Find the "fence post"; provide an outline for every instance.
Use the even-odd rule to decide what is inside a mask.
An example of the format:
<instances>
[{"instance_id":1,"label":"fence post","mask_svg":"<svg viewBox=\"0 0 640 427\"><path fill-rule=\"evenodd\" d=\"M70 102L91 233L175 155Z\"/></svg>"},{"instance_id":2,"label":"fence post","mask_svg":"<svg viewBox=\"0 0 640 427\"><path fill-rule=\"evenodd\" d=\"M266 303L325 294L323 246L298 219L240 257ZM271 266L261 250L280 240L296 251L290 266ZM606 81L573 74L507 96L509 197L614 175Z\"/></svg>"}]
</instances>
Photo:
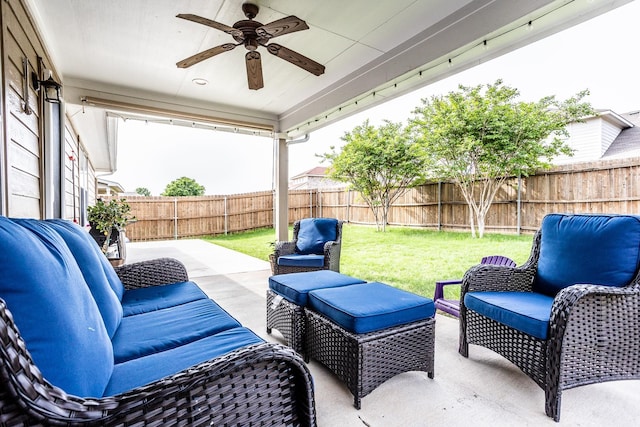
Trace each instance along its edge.
<instances>
[{"instance_id":1,"label":"fence post","mask_svg":"<svg viewBox=\"0 0 640 427\"><path fill-rule=\"evenodd\" d=\"M521 236L521 189L522 179L521 174L518 175L517 196L517 234Z\"/></svg>"},{"instance_id":2,"label":"fence post","mask_svg":"<svg viewBox=\"0 0 640 427\"><path fill-rule=\"evenodd\" d=\"M438 210L437 215L438 231L442 231L442 183L440 180L438 183Z\"/></svg>"},{"instance_id":3,"label":"fence post","mask_svg":"<svg viewBox=\"0 0 640 427\"><path fill-rule=\"evenodd\" d=\"M177 198L174 198L174 239L177 240L178 238L178 213L177 202Z\"/></svg>"},{"instance_id":4,"label":"fence post","mask_svg":"<svg viewBox=\"0 0 640 427\"><path fill-rule=\"evenodd\" d=\"M225 196L224 199L224 234L227 235L228 233L228 220L227 201L227 196Z\"/></svg>"},{"instance_id":5,"label":"fence post","mask_svg":"<svg viewBox=\"0 0 640 427\"><path fill-rule=\"evenodd\" d=\"M319 210L318 215L318 217L322 217L323 216L322 211L321 191L318 187L317 192L317 197Z\"/></svg>"},{"instance_id":6,"label":"fence post","mask_svg":"<svg viewBox=\"0 0 640 427\"><path fill-rule=\"evenodd\" d=\"M311 189L309 189L309 202L310 214L310 218L313 218L313 190Z\"/></svg>"},{"instance_id":7,"label":"fence post","mask_svg":"<svg viewBox=\"0 0 640 427\"><path fill-rule=\"evenodd\" d=\"M350 199L351 191L352 190L348 189L347 194L346 213L346 220L348 224L350 221Z\"/></svg>"}]
</instances>

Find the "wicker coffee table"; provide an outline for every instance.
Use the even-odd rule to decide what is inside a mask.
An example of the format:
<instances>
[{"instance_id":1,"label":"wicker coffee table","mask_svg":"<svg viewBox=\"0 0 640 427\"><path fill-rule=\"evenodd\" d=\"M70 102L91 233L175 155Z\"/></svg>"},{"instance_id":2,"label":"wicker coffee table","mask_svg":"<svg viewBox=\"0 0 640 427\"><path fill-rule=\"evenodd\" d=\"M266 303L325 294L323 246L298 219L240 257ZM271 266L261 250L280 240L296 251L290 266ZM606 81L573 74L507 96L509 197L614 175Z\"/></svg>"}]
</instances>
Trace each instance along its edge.
<instances>
[{"instance_id":1,"label":"wicker coffee table","mask_svg":"<svg viewBox=\"0 0 640 427\"><path fill-rule=\"evenodd\" d=\"M305 360L312 358L325 365L345 383L354 397L354 406L359 410L361 406L361 399L370 393L382 383L398 374L411 371L427 371L429 379L434 377L434 358L435 310L432 300L412 294L415 298L406 303L406 309L412 312L403 319L412 319L407 323L389 326L404 316L398 313L398 307L405 303L407 292L378 283L370 283L342 288L331 293L328 303L332 307L325 313L317 312L318 305L316 297L326 295L328 290L309 292L309 304L304 310L306 321L305 344ZM358 293L362 294L360 306L350 313L350 307L344 301L357 297ZM379 284L392 289L382 289L382 296L376 288ZM350 315L359 316L365 321L360 323L355 319ZM368 297L376 300L373 304L367 304ZM349 330L336 322L348 323ZM380 307L389 302L388 311ZM372 320L379 313L382 317Z\"/></svg>"}]
</instances>

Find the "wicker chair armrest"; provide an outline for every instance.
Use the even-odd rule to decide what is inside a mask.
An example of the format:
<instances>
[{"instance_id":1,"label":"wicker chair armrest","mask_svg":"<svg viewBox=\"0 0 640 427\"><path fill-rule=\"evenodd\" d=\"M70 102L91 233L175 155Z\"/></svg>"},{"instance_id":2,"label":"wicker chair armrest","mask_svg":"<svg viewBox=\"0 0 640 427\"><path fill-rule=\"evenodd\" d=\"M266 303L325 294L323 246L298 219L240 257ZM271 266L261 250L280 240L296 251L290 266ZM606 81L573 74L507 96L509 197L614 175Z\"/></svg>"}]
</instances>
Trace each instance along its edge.
<instances>
[{"instance_id":1,"label":"wicker chair armrest","mask_svg":"<svg viewBox=\"0 0 640 427\"><path fill-rule=\"evenodd\" d=\"M9 425L34 425L44 423L54 425L81 426L144 425L148 424L177 425L197 424L220 425L316 425L315 405L312 379L307 367L294 351L278 344L263 343L241 348L152 383L119 395L101 398L81 398L69 395L46 381L32 360L4 301L0 299L0 401L3 412L3 421Z\"/></svg>"},{"instance_id":2,"label":"wicker chair armrest","mask_svg":"<svg viewBox=\"0 0 640 427\"><path fill-rule=\"evenodd\" d=\"M184 264L177 260L172 258L159 258L157 259L124 265L114 268L125 288L129 289L146 287L188 281L188 274Z\"/></svg>"},{"instance_id":3,"label":"wicker chair armrest","mask_svg":"<svg viewBox=\"0 0 640 427\"><path fill-rule=\"evenodd\" d=\"M324 244L324 248L323 248L325 259L325 266L329 269L335 271L339 271L340 267L341 242L337 241L329 241Z\"/></svg>"},{"instance_id":4,"label":"wicker chair armrest","mask_svg":"<svg viewBox=\"0 0 640 427\"><path fill-rule=\"evenodd\" d=\"M495 265L481 264L470 268L465 274L462 281L461 294L468 292L489 291L519 291L530 292L532 288L535 270L525 265L521 267L512 267Z\"/></svg>"},{"instance_id":5,"label":"wicker chair armrest","mask_svg":"<svg viewBox=\"0 0 640 427\"><path fill-rule=\"evenodd\" d=\"M279 241L275 243L274 254L277 260L278 256L294 254L295 252L295 241Z\"/></svg>"}]
</instances>

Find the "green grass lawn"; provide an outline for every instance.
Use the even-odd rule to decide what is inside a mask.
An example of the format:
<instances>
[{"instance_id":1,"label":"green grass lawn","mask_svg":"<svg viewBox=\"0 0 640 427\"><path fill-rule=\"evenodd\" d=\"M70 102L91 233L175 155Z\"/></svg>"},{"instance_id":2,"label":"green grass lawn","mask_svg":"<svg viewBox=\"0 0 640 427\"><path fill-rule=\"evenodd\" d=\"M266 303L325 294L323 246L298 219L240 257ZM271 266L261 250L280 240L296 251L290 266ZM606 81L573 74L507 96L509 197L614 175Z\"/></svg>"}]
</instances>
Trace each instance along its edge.
<instances>
[{"instance_id":1,"label":"green grass lawn","mask_svg":"<svg viewBox=\"0 0 640 427\"><path fill-rule=\"evenodd\" d=\"M504 255L510 257L519 265L526 261L531 249L532 235L520 235L486 234L483 239L472 239L469 232L442 232L404 227L389 227L385 233L377 232L374 227L345 224L343 228L341 263L341 273L371 281L379 281L429 297L433 296L435 281L440 280L460 278L468 268L479 263L481 257L489 255ZM271 252L275 236L273 229L262 229L254 231L205 239L210 242L265 260ZM459 296L458 287L446 287L446 296L450 298Z\"/></svg>"}]
</instances>

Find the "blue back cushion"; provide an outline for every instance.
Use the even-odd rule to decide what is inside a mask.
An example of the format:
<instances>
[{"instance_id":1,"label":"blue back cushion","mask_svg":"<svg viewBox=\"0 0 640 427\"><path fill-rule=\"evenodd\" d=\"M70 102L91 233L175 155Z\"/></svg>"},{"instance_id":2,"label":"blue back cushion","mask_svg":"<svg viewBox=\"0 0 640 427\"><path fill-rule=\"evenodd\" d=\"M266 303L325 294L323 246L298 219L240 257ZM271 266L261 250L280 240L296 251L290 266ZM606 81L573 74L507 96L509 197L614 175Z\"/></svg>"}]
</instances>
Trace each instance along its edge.
<instances>
[{"instance_id":1,"label":"blue back cushion","mask_svg":"<svg viewBox=\"0 0 640 427\"><path fill-rule=\"evenodd\" d=\"M96 241L84 230L81 227L66 220L58 219L52 219L47 221L55 224L59 227L63 227L80 238L86 240L87 244L96 255L102 267L102 269L113 291L116 295L119 301L122 301L125 289L123 284L112 266L102 252Z\"/></svg>"},{"instance_id":2,"label":"blue back cushion","mask_svg":"<svg viewBox=\"0 0 640 427\"><path fill-rule=\"evenodd\" d=\"M93 250L93 246L97 247L93 238L79 226L65 220L49 220L44 222L35 222L52 228L62 237L73 255L98 306L108 333L111 339L119 326L123 317L123 308L117 296L111 287L101 263L100 258L104 258L104 254Z\"/></svg>"},{"instance_id":3,"label":"blue back cushion","mask_svg":"<svg viewBox=\"0 0 640 427\"><path fill-rule=\"evenodd\" d=\"M0 298L4 299L35 363L48 381L70 394L85 397L94 397L102 395L113 371L113 352L110 340L96 304L73 257L60 237L44 228L35 233L5 217L0 217Z\"/></svg>"},{"instance_id":4,"label":"blue back cushion","mask_svg":"<svg viewBox=\"0 0 640 427\"><path fill-rule=\"evenodd\" d=\"M550 214L543 219L541 230L541 243L538 267L533 287L534 291L553 296L562 289L573 284L591 284L620 287L629 284L636 274L640 259L640 217L627 215L574 215Z\"/></svg>"},{"instance_id":5,"label":"blue back cushion","mask_svg":"<svg viewBox=\"0 0 640 427\"><path fill-rule=\"evenodd\" d=\"M330 218L307 218L301 220L296 245L296 252L303 254L322 254L324 251L324 244L329 241L335 241L337 238L337 220Z\"/></svg>"}]
</instances>

